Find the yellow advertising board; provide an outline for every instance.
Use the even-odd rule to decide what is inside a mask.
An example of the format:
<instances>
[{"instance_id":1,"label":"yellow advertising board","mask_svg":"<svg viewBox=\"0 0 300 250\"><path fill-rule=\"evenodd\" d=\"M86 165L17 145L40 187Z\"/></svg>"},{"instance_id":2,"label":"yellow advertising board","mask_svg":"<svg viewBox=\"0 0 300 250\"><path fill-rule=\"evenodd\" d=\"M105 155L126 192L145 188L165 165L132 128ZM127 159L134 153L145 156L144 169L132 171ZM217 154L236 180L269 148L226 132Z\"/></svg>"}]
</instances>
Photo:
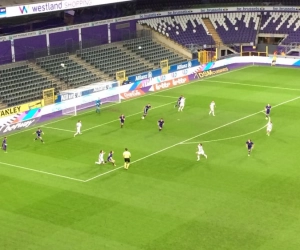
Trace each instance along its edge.
<instances>
[{"instance_id":1,"label":"yellow advertising board","mask_svg":"<svg viewBox=\"0 0 300 250\"><path fill-rule=\"evenodd\" d=\"M17 114L23 112L33 109L39 108L44 106L44 101L42 100L39 100L35 101L20 105L16 106L10 107L0 110L0 118L5 117L11 115Z\"/></svg>"}]
</instances>

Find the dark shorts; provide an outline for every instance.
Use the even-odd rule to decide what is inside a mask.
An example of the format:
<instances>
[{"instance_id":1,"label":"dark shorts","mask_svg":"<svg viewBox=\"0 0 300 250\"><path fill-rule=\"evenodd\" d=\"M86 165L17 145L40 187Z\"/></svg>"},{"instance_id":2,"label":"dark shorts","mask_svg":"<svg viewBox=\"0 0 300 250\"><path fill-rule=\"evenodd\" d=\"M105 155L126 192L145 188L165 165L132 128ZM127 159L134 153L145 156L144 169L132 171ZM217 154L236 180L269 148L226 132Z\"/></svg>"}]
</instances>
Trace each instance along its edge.
<instances>
[{"instance_id":1,"label":"dark shorts","mask_svg":"<svg viewBox=\"0 0 300 250\"><path fill-rule=\"evenodd\" d=\"M124 161L128 163L130 163L130 158L124 158Z\"/></svg>"}]
</instances>

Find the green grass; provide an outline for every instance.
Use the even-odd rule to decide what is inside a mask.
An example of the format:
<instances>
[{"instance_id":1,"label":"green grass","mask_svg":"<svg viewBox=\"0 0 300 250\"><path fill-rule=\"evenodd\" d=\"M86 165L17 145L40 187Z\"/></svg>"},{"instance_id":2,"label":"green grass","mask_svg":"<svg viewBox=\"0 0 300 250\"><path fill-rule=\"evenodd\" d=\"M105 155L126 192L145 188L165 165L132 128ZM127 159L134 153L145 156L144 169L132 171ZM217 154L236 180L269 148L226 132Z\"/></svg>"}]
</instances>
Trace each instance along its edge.
<instances>
[{"instance_id":1,"label":"green grass","mask_svg":"<svg viewBox=\"0 0 300 250\"><path fill-rule=\"evenodd\" d=\"M271 67L249 67L207 79L103 108L100 115L91 110L69 118L52 121L43 128L45 144L33 141L35 128L24 130L8 136L8 153L0 155L0 249L44 250L111 249L122 250L161 250L271 249L300 249L300 195L299 148L300 98L299 73L297 69ZM99 166L94 164L100 149L115 151L116 168L110 165ZM265 129L261 129L267 122L262 111L268 102L273 106L271 115L274 126L271 136L266 136ZM128 171L122 168L122 152L126 146L131 151L133 163ZM187 99L184 112L178 113L173 104L182 93ZM198 142L202 142L208 157L197 162L195 153ZM244 144L249 137L255 142L255 149L249 158ZM79 118L83 122L83 134L74 138L75 123ZM153 106L145 120L141 120L143 106L149 102ZM209 104L213 99L217 104L215 117L208 116ZM122 112L127 116L124 128L120 129L118 118ZM162 116L166 122L162 132L158 131L156 123Z\"/></svg>"}]
</instances>

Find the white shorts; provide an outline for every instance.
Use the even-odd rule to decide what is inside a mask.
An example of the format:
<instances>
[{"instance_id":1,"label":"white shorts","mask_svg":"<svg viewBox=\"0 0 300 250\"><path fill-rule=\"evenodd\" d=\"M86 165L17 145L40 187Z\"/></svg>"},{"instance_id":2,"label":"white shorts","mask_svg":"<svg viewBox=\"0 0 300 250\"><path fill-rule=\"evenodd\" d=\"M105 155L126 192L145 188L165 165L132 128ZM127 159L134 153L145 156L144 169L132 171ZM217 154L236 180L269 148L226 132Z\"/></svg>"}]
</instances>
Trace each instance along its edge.
<instances>
[{"instance_id":1,"label":"white shorts","mask_svg":"<svg viewBox=\"0 0 300 250\"><path fill-rule=\"evenodd\" d=\"M103 158L99 158L99 162L104 162L104 159Z\"/></svg>"},{"instance_id":2,"label":"white shorts","mask_svg":"<svg viewBox=\"0 0 300 250\"><path fill-rule=\"evenodd\" d=\"M80 130L82 129L78 128L77 129L77 133L80 133Z\"/></svg>"},{"instance_id":3,"label":"white shorts","mask_svg":"<svg viewBox=\"0 0 300 250\"><path fill-rule=\"evenodd\" d=\"M214 108L210 108L210 111L214 112Z\"/></svg>"},{"instance_id":4,"label":"white shorts","mask_svg":"<svg viewBox=\"0 0 300 250\"><path fill-rule=\"evenodd\" d=\"M198 151L197 154L200 155L204 155L205 154L204 151Z\"/></svg>"},{"instance_id":5,"label":"white shorts","mask_svg":"<svg viewBox=\"0 0 300 250\"><path fill-rule=\"evenodd\" d=\"M267 127L267 131L270 132L272 131L272 128Z\"/></svg>"}]
</instances>

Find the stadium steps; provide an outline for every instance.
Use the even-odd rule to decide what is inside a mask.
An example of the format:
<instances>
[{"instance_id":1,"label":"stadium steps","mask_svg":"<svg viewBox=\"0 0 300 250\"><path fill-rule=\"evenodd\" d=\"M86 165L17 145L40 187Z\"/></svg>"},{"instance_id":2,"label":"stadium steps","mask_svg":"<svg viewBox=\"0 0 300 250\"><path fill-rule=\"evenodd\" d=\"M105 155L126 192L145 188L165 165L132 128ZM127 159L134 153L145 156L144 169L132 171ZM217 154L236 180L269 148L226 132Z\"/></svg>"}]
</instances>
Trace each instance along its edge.
<instances>
[{"instance_id":1,"label":"stadium steps","mask_svg":"<svg viewBox=\"0 0 300 250\"><path fill-rule=\"evenodd\" d=\"M149 68L154 69L158 68L154 65L154 64L137 54L123 46L123 44L116 44L118 48L125 52L127 54L131 56L129 57L133 57L136 60L141 62L143 64Z\"/></svg>"},{"instance_id":2,"label":"stadium steps","mask_svg":"<svg viewBox=\"0 0 300 250\"><path fill-rule=\"evenodd\" d=\"M93 66L85 61L83 60L75 54L76 55L69 55L69 58L77 63L93 74L94 74L102 80L106 81L110 80L114 80L107 74L106 74Z\"/></svg>"},{"instance_id":3,"label":"stadium steps","mask_svg":"<svg viewBox=\"0 0 300 250\"><path fill-rule=\"evenodd\" d=\"M221 50L228 50L234 53L238 53L235 50L224 44L222 40L212 23L210 19L208 18L202 18L203 22L206 27L208 31L211 35L217 47Z\"/></svg>"},{"instance_id":4,"label":"stadium steps","mask_svg":"<svg viewBox=\"0 0 300 250\"><path fill-rule=\"evenodd\" d=\"M7 104L0 102L0 110L7 108Z\"/></svg>"},{"instance_id":5,"label":"stadium steps","mask_svg":"<svg viewBox=\"0 0 300 250\"><path fill-rule=\"evenodd\" d=\"M220 46L224 46L224 44L221 38L216 30L213 25L210 19L208 18L202 18L203 22L206 27L208 31L211 35L213 39L215 42L215 44Z\"/></svg>"},{"instance_id":6,"label":"stadium steps","mask_svg":"<svg viewBox=\"0 0 300 250\"><path fill-rule=\"evenodd\" d=\"M29 67L33 68L34 71L41 75L45 77L53 83L53 85L55 85L57 86L57 90L63 90L68 89L68 88L67 84L66 84L58 78L53 75L49 72L43 69L38 65L34 63L30 63L29 66Z\"/></svg>"},{"instance_id":7,"label":"stadium steps","mask_svg":"<svg viewBox=\"0 0 300 250\"><path fill-rule=\"evenodd\" d=\"M259 15L259 21L257 29L256 39L255 44L258 44L258 38L260 31L262 23L262 15Z\"/></svg>"}]
</instances>

